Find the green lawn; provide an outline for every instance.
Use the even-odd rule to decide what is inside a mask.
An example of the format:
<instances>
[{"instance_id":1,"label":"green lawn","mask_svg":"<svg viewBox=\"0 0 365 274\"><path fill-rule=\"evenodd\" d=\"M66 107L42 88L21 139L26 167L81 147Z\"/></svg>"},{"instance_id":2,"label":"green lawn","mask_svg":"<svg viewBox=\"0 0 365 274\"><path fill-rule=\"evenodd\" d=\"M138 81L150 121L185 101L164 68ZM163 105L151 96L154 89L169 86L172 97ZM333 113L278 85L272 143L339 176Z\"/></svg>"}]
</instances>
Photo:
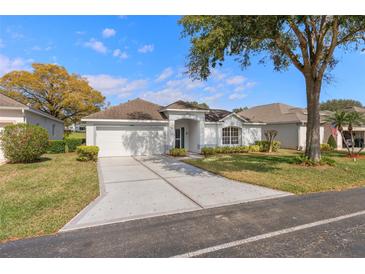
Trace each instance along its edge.
<instances>
[{"instance_id":1,"label":"green lawn","mask_svg":"<svg viewBox=\"0 0 365 274\"><path fill-rule=\"evenodd\" d=\"M81 138L85 139L86 137L86 133L84 132L71 132L68 136L68 138Z\"/></svg>"},{"instance_id":2,"label":"green lawn","mask_svg":"<svg viewBox=\"0 0 365 274\"><path fill-rule=\"evenodd\" d=\"M283 149L279 152L270 154L264 153L252 153L212 156L207 158L194 160L190 159L185 161L193 165L235 180L299 194L314 192L340 190L361 186L365 186L365 158L359 159L355 162L351 159L347 158L344 153L336 152L330 152L325 155L336 160L336 166L333 167L329 166L307 167L291 163L293 159L300 154L296 151Z\"/></svg>"},{"instance_id":3,"label":"green lawn","mask_svg":"<svg viewBox=\"0 0 365 274\"><path fill-rule=\"evenodd\" d=\"M72 153L66 154L61 154L45 155L40 162L28 164L7 164L0 166L0 241L11 240L26 237L53 233L57 231L64 225L91 201L97 197L99 193L98 180L95 162L80 162L76 161L76 154Z\"/></svg>"}]
</instances>

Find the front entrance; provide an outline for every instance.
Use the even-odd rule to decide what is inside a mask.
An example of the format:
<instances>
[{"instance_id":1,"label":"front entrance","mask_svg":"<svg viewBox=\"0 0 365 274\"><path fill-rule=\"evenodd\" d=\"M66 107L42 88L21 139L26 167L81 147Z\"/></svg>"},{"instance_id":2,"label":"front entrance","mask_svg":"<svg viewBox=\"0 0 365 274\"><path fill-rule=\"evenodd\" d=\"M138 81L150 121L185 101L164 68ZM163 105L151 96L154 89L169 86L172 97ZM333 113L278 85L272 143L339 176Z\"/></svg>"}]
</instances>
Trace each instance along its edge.
<instances>
[{"instance_id":1,"label":"front entrance","mask_svg":"<svg viewBox=\"0 0 365 274\"><path fill-rule=\"evenodd\" d=\"M185 128L183 127L179 128L176 128L175 131L175 148L185 148Z\"/></svg>"}]
</instances>

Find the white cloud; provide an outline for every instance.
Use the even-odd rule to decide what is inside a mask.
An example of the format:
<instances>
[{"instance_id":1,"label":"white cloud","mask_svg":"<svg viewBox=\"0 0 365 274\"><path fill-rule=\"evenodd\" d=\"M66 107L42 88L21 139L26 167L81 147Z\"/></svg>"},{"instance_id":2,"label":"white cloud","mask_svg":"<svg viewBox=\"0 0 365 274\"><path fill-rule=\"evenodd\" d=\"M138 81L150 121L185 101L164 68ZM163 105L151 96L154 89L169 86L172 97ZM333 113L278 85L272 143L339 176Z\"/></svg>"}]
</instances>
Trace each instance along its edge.
<instances>
[{"instance_id":1,"label":"white cloud","mask_svg":"<svg viewBox=\"0 0 365 274\"><path fill-rule=\"evenodd\" d=\"M48 46L43 48L37 45L35 47L34 45L31 49L31 50L36 51L50 51L52 48L52 46Z\"/></svg>"},{"instance_id":2,"label":"white cloud","mask_svg":"<svg viewBox=\"0 0 365 274\"><path fill-rule=\"evenodd\" d=\"M105 45L101 42L93 38L86 42L85 41L84 46L88 48L90 48L97 52L105 54L107 51L107 49Z\"/></svg>"},{"instance_id":3,"label":"white cloud","mask_svg":"<svg viewBox=\"0 0 365 274\"><path fill-rule=\"evenodd\" d=\"M142 53L146 53L153 52L154 48L154 45L152 44L147 44L143 46L138 49L138 52Z\"/></svg>"},{"instance_id":4,"label":"white cloud","mask_svg":"<svg viewBox=\"0 0 365 274\"><path fill-rule=\"evenodd\" d=\"M234 76L227 79L226 78L226 83L230 85L239 85L243 84L246 79L245 77L241 76L237 75L239 76Z\"/></svg>"},{"instance_id":5,"label":"white cloud","mask_svg":"<svg viewBox=\"0 0 365 274\"><path fill-rule=\"evenodd\" d=\"M215 87L207 86L202 90L209 92L210 93L216 92L217 91Z\"/></svg>"},{"instance_id":6,"label":"white cloud","mask_svg":"<svg viewBox=\"0 0 365 274\"><path fill-rule=\"evenodd\" d=\"M176 90L169 88L164 88L164 89L157 91L150 91L142 94L141 96L143 99L151 101L157 103L161 105L166 105L178 100L184 100L189 101L193 100L191 96L190 96L184 92L177 90Z\"/></svg>"},{"instance_id":7,"label":"white cloud","mask_svg":"<svg viewBox=\"0 0 365 274\"><path fill-rule=\"evenodd\" d=\"M0 76L14 70L28 70L30 69L28 65L29 62L31 62L31 60L25 60L21 58L13 58L13 59L6 56L0 54Z\"/></svg>"},{"instance_id":8,"label":"white cloud","mask_svg":"<svg viewBox=\"0 0 365 274\"><path fill-rule=\"evenodd\" d=\"M143 79L129 81L127 78L119 77L103 74L97 75L83 75L87 79L92 87L100 91L107 96L111 96L115 95L121 98L131 95L135 91L139 90L143 88L147 85L147 80Z\"/></svg>"},{"instance_id":9,"label":"white cloud","mask_svg":"<svg viewBox=\"0 0 365 274\"><path fill-rule=\"evenodd\" d=\"M76 31L75 33L78 35L84 35L87 33L84 31Z\"/></svg>"},{"instance_id":10,"label":"white cloud","mask_svg":"<svg viewBox=\"0 0 365 274\"><path fill-rule=\"evenodd\" d=\"M0 39L0 48L4 48L5 46L5 45L2 39Z\"/></svg>"},{"instance_id":11,"label":"white cloud","mask_svg":"<svg viewBox=\"0 0 365 274\"><path fill-rule=\"evenodd\" d=\"M166 82L166 86L172 88L177 88L181 90L189 91L198 88L202 88L204 87L204 83L202 81L196 80L195 81L191 79L186 77L186 78L171 80L170 80Z\"/></svg>"},{"instance_id":12,"label":"white cloud","mask_svg":"<svg viewBox=\"0 0 365 274\"><path fill-rule=\"evenodd\" d=\"M161 73L156 79L155 81L157 82L161 82L165 80L171 76L173 75L173 69L171 67L167 67L169 68L164 69Z\"/></svg>"},{"instance_id":13,"label":"white cloud","mask_svg":"<svg viewBox=\"0 0 365 274\"><path fill-rule=\"evenodd\" d=\"M102 32L102 36L105 38L109 38L115 36L116 34L116 30L111 28L105 28Z\"/></svg>"},{"instance_id":14,"label":"white cloud","mask_svg":"<svg viewBox=\"0 0 365 274\"><path fill-rule=\"evenodd\" d=\"M115 49L113 52L113 56L121 59L126 59L128 58L128 54L127 53L122 51L119 49Z\"/></svg>"},{"instance_id":15,"label":"white cloud","mask_svg":"<svg viewBox=\"0 0 365 274\"><path fill-rule=\"evenodd\" d=\"M125 15L119 15L118 18L123 20L127 19L127 16Z\"/></svg>"},{"instance_id":16,"label":"white cloud","mask_svg":"<svg viewBox=\"0 0 365 274\"><path fill-rule=\"evenodd\" d=\"M245 98L247 95L242 93L234 93L228 96L230 97L227 97L231 100L237 100Z\"/></svg>"},{"instance_id":17,"label":"white cloud","mask_svg":"<svg viewBox=\"0 0 365 274\"><path fill-rule=\"evenodd\" d=\"M207 102L208 104L211 103L215 102L215 101L224 96L224 94L222 93L216 93L216 94L209 96L207 96L203 98L203 102Z\"/></svg>"}]
</instances>

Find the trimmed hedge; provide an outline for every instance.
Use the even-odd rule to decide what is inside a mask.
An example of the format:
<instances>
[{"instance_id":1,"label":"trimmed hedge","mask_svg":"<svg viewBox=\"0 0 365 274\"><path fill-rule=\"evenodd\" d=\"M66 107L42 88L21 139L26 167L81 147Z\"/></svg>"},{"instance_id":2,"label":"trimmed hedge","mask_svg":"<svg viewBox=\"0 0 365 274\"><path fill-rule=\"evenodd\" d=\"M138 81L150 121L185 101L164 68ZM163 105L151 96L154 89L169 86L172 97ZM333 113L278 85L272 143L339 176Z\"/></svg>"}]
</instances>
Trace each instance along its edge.
<instances>
[{"instance_id":1,"label":"trimmed hedge","mask_svg":"<svg viewBox=\"0 0 365 274\"><path fill-rule=\"evenodd\" d=\"M263 152L268 152L269 150L269 142L264 140L260 141L256 141L255 144L256 145L258 145L260 147L260 151ZM280 149L281 143L278 141L273 141L273 143L272 152L276 152Z\"/></svg>"},{"instance_id":2,"label":"trimmed hedge","mask_svg":"<svg viewBox=\"0 0 365 274\"><path fill-rule=\"evenodd\" d=\"M331 151L335 150L328 144L321 144L320 146L320 150L323 152Z\"/></svg>"},{"instance_id":3,"label":"trimmed hedge","mask_svg":"<svg viewBox=\"0 0 365 274\"><path fill-rule=\"evenodd\" d=\"M248 146L237 146L229 147L231 146L215 147L203 147L201 150L201 154L205 156L208 156L218 154L226 154L243 153L254 152L258 152L260 151L260 147L257 145L252 145Z\"/></svg>"},{"instance_id":4,"label":"trimmed hedge","mask_svg":"<svg viewBox=\"0 0 365 274\"><path fill-rule=\"evenodd\" d=\"M4 155L6 159L13 163L22 162L24 163L33 162L39 159L42 154L46 153L48 145L48 135L47 131L43 128L39 126L27 124L16 124L14 125L9 125L5 126L4 130L0 136L1 145Z\"/></svg>"},{"instance_id":5,"label":"trimmed hedge","mask_svg":"<svg viewBox=\"0 0 365 274\"><path fill-rule=\"evenodd\" d=\"M48 145L47 152L50 153L56 154L59 153L65 153L65 141L63 140L50 140L48 141Z\"/></svg>"},{"instance_id":6,"label":"trimmed hedge","mask_svg":"<svg viewBox=\"0 0 365 274\"><path fill-rule=\"evenodd\" d=\"M97 161L98 151L99 153L99 147L95 146L91 146L81 145L76 148L76 151L78 155L77 160L80 161Z\"/></svg>"},{"instance_id":7,"label":"trimmed hedge","mask_svg":"<svg viewBox=\"0 0 365 274\"><path fill-rule=\"evenodd\" d=\"M80 146L84 143L82 138L66 138L64 139L65 145L65 151L68 152L75 152L78 146Z\"/></svg>"},{"instance_id":8,"label":"trimmed hedge","mask_svg":"<svg viewBox=\"0 0 365 274\"><path fill-rule=\"evenodd\" d=\"M171 150L170 148L169 154L174 157L179 157L186 156L187 154L187 152L185 148L172 148Z\"/></svg>"}]
</instances>

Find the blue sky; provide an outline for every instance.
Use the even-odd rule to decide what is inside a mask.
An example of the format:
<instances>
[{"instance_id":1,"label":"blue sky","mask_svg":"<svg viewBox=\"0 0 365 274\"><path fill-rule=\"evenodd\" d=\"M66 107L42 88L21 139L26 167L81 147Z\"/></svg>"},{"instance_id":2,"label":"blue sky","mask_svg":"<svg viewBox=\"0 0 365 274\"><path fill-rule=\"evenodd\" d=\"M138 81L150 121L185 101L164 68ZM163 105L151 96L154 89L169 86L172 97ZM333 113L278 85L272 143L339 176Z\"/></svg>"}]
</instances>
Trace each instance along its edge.
<instances>
[{"instance_id":1,"label":"blue sky","mask_svg":"<svg viewBox=\"0 0 365 274\"><path fill-rule=\"evenodd\" d=\"M275 102L281 102L304 107L306 103L304 79L294 67L282 73L274 72L271 64L260 65L253 59L253 65L244 71L233 60L227 60L222 67L215 71L207 82L192 81L184 72L190 42L186 39L180 39L181 28L177 23L179 16L0 16L0 76L12 70L25 69L29 70L32 62L55 63L66 67L68 71L87 77L91 85L102 92L113 105L138 97L164 105L179 99L206 102L212 107L230 109L242 106L251 106ZM322 90L322 100L338 98L350 98L358 100L365 104L364 88L365 84L364 70L365 66L365 55L358 52L346 53L337 51L340 62L332 73L335 80L329 85L325 84Z\"/></svg>"}]
</instances>

